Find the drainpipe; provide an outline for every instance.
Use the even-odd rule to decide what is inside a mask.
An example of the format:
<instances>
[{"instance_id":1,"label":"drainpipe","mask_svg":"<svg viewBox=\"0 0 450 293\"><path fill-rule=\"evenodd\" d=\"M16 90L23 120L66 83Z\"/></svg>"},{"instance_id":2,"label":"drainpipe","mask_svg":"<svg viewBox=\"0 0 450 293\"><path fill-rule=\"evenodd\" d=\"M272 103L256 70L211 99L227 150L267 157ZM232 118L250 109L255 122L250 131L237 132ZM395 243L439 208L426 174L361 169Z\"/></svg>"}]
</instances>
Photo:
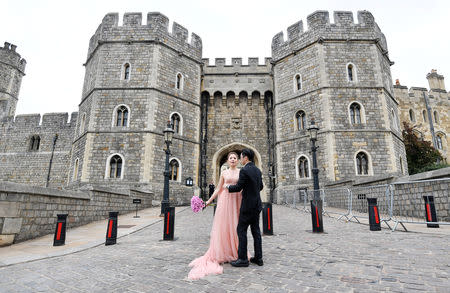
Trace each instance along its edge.
<instances>
[{"instance_id":1,"label":"drainpipe","mask_svg":"<svg viewBox=\"0 0 450 293\"><path fill-rule=\"evenodd\" d=\"M47 179L45 187L48 187L50 179L50 175L51 169L54 153L55 148L57 139L58 139L58 134L55 134L54 138L53 139L53 143L51 156L49 164Z\"/></svg>"}]
</instances>

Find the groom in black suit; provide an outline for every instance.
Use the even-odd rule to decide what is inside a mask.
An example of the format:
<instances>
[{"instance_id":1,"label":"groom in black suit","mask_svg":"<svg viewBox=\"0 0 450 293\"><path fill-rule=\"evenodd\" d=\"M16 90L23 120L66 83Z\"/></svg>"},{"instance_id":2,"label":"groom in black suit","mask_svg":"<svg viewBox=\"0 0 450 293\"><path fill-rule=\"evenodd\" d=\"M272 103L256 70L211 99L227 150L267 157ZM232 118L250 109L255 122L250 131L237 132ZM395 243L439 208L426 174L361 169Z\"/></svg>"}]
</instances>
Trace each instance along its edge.
<instances>
[{"instance_id":1,"label":"groom in black suit","mask_svg":"<svg viewBox=\"0 0 450 293\"><path fill-rule=\"evenodd\" d=\"M260 191L263 187L261 172L253 163L254 153L251 149L243 149L240 156L241 163L245 166L240 170L238 182L234 185L226 185L230 193L238 192L242 190L242 202L240 210L237 232L239 240L238 255L238 259L232 262L231 265L237 267L247 267L249 264L247 253L247 234L248 226L251 226L251 231L254 241L254 246L255 256L250 258L250 262L254 263L260 266L263 266L262 251L262 247L261 234L259 224L259 216L262 209L262 205L260 195Z\"/></svg>"}]
</instances>

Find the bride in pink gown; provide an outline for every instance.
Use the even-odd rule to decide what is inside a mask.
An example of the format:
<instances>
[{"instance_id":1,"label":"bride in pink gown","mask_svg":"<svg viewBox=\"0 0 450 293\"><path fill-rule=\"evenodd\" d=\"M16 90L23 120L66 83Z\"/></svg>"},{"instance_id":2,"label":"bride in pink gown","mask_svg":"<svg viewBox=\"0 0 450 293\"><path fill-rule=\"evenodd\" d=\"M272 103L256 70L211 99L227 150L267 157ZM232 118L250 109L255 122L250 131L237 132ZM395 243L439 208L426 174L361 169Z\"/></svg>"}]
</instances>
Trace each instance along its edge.
<instances>
[{"instance_id":1,"label":"bride in pink gown","mask_svg":"<svg viewBox=\"0 0 450 293\"><path fill-rule=\"evenodd\" d=\"M223 187L227 184L236 184L239 177L239 171L236 167L238 163L238 155L233 152L229 152L227 161L230 168L222 172L218 185L210 199L205 204L208 205L218 196L217 206L210 235L210 246L206 253L202 256L192 261L189 265L193 269L189 272L188 279L195 280L202 278L207 275L214 274L222 274L223 270L222 263L229 262L238 259L238 243L237 228L242 197L241 193L230 193Z\"/></svg>"}]
</instances>

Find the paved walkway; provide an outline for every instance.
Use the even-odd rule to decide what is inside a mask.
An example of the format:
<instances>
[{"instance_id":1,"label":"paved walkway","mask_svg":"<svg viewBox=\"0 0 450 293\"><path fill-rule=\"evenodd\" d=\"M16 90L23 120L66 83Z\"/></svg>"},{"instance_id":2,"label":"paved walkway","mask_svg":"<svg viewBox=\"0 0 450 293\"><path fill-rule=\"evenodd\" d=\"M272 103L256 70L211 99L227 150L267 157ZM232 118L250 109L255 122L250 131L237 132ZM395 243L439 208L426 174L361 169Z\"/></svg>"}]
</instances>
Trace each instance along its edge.
<instances>
[{"instance_id":1,"label":"paved walkway","mask_svg":"<svg viewBox=\"0 0 450 293\"><path fill-rule=\"evenodd\" d=\"M324 217L325 234L311 234L310 214L283 206L273 206L275 236L263 236L264 267L253 265L247 268L233 268L228 264L224 264L224 275L210 276L198 281L187 280L189 262L207 250L212 217L212 208L194 215L188 207L177 208L175 223L175 241L162 241L162 221L157 217L159 209L149 209L139 213L146 216L136 220L132 218L133 214L125 215L119 218L119 225L141 221L131 229L135 232L118 238L118 244L110 246L98 245L103 242L106 231L106 221L97 224L97 228L85 229L86 240L79 239L80 246L71 242L73 230L68 231L66 248L51 247L53 238L48 235L48 244L40 246L40 257L44 259L15 264L11 263L30 259L20 259L19 254L31 255L32 243L43 243L43 238L0 249L0 260L4 266L0 268L0 292L204 292L374 292L385 291L408 292L420 291L437 292L448 292L450 285L450 233L430 229L426 233L381 231L371 232L368 226ZM55 249L61 249L60 253L70 253L57 257ZM12 251L20 245L21 249L13 256ZM99 234L95 243L93 239L96 229ZM74 253L69 252L77 249L82 250Z\"/></svg>"}]
</instances>

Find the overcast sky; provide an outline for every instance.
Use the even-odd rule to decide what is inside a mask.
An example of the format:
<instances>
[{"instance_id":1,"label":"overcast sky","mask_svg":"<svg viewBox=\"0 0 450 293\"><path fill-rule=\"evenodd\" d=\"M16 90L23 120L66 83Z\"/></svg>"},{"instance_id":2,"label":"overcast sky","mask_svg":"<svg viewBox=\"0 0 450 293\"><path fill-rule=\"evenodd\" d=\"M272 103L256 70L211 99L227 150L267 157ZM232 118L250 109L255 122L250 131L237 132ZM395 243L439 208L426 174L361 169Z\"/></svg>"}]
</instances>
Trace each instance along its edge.
<instances>
[{"instance_id":1,"label":"overcast sky","mask_svg":"<svg viewBox=\"0 0 450 293\"><path fill-rule=\"evenodd\" d=\"M450 76L450 1L419 1L415 0L405 1L380 0L362 1L322 1L278 0L266 1L232 0L222 1L184 0L146 1L136 0L78 0L74 1L58 0L0 0L0 46L6 41L17 45L17 52L27 60L26 75L23 79L16 114L59 112L71 112L78 111L85 69L82 65L86 60L89 41L105 14L112 12L118 12L122 18L124 12L142 12L145 22L147 12L158 11L167 16L170 22L169 29L175 21L201 37L203 42L203 57L213 59L217 57L227 57L227 63L231 63L231 57L242 57L245 64L248 57L259 57L262 64L264 57L271 57L271 39L277 33L283 30L286 35L286 28L299 20L303 20L305 29L307 16L317 10L328 10L332 21L333 11L338 10L352 11L357 22L356 11L367 10L371 12L387 39L390 59L396 63L391 67L393 80L399 78L402 85L428 87L426 75L434 68L448 80Z\"/></svg>"}]
</instances>

